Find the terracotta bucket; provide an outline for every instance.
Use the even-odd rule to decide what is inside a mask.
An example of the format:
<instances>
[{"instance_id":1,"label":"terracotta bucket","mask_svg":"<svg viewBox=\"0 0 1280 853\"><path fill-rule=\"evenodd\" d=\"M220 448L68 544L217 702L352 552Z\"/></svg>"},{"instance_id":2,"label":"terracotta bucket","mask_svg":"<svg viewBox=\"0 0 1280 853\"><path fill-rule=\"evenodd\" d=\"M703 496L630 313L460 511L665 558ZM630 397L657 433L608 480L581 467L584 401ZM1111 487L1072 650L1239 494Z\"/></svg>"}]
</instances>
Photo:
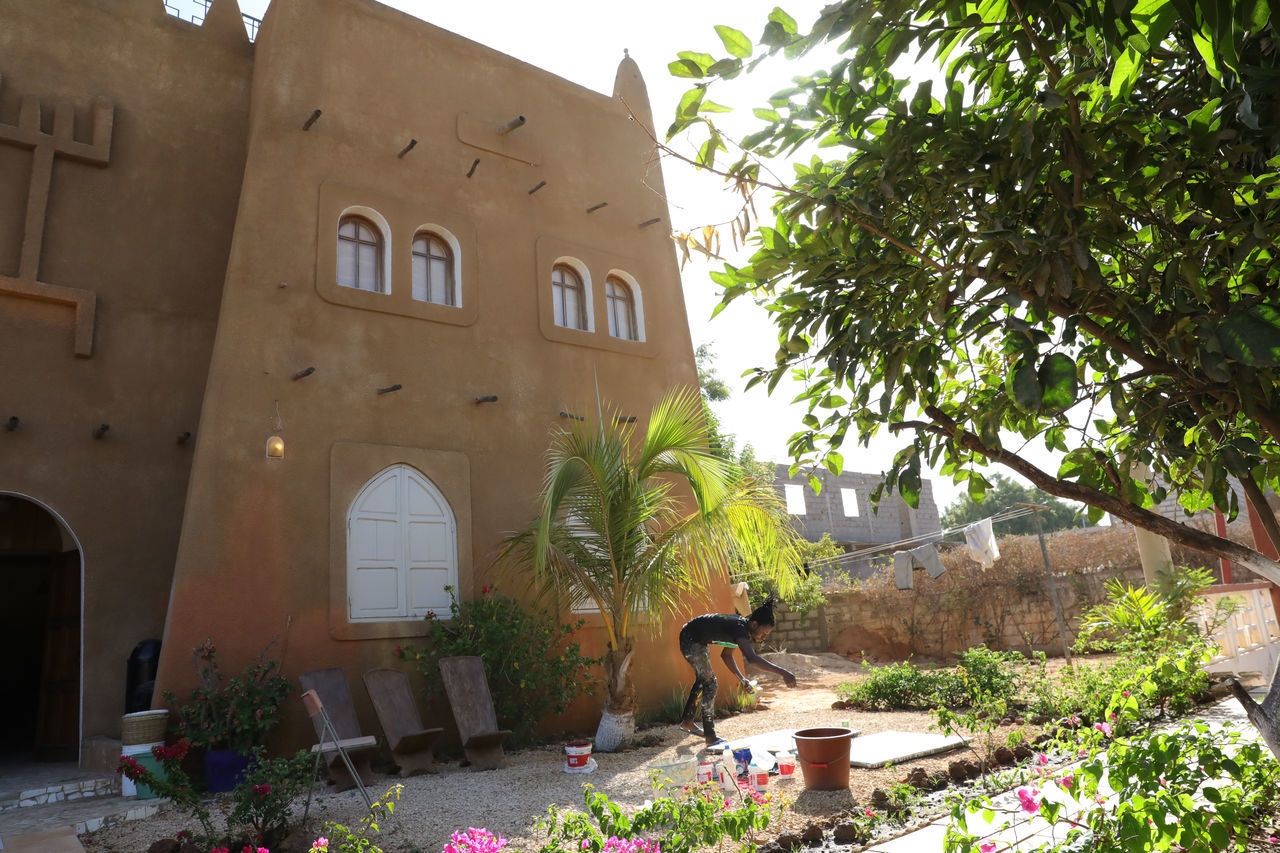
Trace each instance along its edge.
<instances>
[{"instance_id":1,"label":"terracotta bucket","mask_svg":"<svg viewBox=\"0 0 1280 853\"><path fill-rule=\"evenodd\" d=\"M819 790L837 790L847 788L849 784L850 762L850 749L853 730L841 727L803 729L795 732L794 737L797 749L797 761L800 765L806 789Z\"/></svg>"}]
</instances>

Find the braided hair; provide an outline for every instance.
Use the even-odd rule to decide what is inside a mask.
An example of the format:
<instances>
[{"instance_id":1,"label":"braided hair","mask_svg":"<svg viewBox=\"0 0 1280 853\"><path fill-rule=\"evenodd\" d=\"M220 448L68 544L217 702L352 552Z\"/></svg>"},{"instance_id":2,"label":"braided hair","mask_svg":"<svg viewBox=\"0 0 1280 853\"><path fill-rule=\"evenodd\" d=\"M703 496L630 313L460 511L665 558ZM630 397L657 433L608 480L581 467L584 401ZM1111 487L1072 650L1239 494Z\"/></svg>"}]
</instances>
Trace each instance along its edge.
<instances>
[{"instance_id":1,"label":"braided hair","mask_svg":"<svg viewBox=\"0 0 1280 853\"><path fill-rule=\"evenodd\" d=\"M774 606L776 599L772 594L766 598L764 602L751 613L748 619L761 626L774 626L776 623L774 612Z\"/></svg>"}]
</instances>

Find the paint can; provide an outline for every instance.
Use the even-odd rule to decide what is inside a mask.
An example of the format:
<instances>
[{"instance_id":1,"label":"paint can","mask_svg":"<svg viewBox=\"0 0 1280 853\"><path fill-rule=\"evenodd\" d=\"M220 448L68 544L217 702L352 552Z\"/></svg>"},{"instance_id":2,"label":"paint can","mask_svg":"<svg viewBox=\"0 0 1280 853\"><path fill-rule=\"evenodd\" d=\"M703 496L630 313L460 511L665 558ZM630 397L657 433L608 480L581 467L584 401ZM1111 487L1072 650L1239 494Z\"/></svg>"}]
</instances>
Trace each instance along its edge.
<instances>
[{"instance_id":1,"label":"paint can","mask_svg":"<svg viewBox=\"0 0 1280 853\"><path fill-rule=\"evenodd\" d=\"M779 782L790 782L794 781L796 764L794 756L788 752L784 751L776 754L776 758L779 774Z\"/></svg>"},{"instance_id":2,"label":"paint can","mask_svg":"<svg viewBox=\"0 0 1280 853\"><path fill-rule=\"evenodd\" d=\"M714 766L712 762L708 761L704 761L699 763L697 770L696 780L698 784L711 783L715 777Z\"/></svg>"},{"instance_id":3,"label":"paint can","mask_svg":"<svg viewBox=\"0 0 1280 853\"><path fill-rule=\"evenodd\" d=\"M592 746L591 742L586 740L576 740L566 744L564 748L566 756L565 772L584 772L591 758Z\"/></svg>"},{"instance_id":4,"label":"paint can","mask_svg":"<svg viewBox=\"0 0 1280 853\"><path fill-rule=\"evenodd\" d=\"M769 773L767 769L760 765L754 763L749 766L748 773L748 777L751 788L757 792L761 792L767 789L769 778Z\"/></svg>"}]
</instances>

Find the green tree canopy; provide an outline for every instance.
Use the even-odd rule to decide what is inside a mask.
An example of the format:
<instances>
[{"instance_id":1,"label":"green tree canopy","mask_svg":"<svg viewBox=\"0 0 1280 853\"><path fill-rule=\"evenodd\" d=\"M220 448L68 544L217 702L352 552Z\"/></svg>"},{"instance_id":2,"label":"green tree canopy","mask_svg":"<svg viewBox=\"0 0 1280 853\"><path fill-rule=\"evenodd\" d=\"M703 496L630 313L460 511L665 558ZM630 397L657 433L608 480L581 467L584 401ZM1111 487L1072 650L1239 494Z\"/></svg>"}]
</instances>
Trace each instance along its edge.
<instances>
[{"instance_id":1,"label":"green tree canopy","mask_svg":"<svg viewBox=\"0 0 1280 853\"><path fill-rule=\"evenodd\" d=\"M970 495L961 495L944 510L941 520L944 527L951 528L964 526L991 516L1000 511L1011 508L1016 504L1035 504L1049 507L1047 511L1040 513L1042 527L1045 533L1081 526L1083 520L1082 507L1070 504L1033 487L1023 485L1003 475L995 474L981 502L976 502ZM997 533L1001 535L1022 535L1036 532L1034 517L1023 516L1002 522Z\"/></svg>"},{"instance_id":2,"label":"green tree canopy","mask_svg":"<svg viewBox=\"0 0 1280 853\"><path fill-rule=\"evenodd\" d=\"M981 0L847 0L826 7L806 33L782 9L774 9L755 44L736 29L717 27L727 56L684 51L670 70L699 81L682 100L669 134L703 133L698 163L708 169L728 145L709 117L727 109L706 97L714 78L735 76L771 55L795 60L819 43L837 44L841 56L832 68L800 77L754 112L763 126L742 142L747 153L721 171L746 194L765 186L775 192L770 220L755 222L748 204L732 228L757 246L747 265L713 274L726 304L746 294L766 305L780 331L777 353L753 378L772 387L789 372L803 379L808 413L789 447L795 458L842 470L842 446L889 430L904 438L885 480L915 506L927 463L981 497L990 486L983 466L1006 465L1047 493L1088 504L1091 520L1107 512L1177 541L1230 559L1280 583L1280 564L1252 550L1156 515L1151 507L1173 487L1187 509L1237 511L1226 476L1237 475L1278 543L1280 530L1261 493L1280 484L1280 282L1274 259L1280 227L1280 53L1268 0ZM793 155L801 148L819 152L796 164L790 182L775 180L757 158ZM1056 468L1034 464L1023 449L1034 441L1056 455ZM908 80L909 59L934 68L931 79Z\"/></svg>"}]
</instances>

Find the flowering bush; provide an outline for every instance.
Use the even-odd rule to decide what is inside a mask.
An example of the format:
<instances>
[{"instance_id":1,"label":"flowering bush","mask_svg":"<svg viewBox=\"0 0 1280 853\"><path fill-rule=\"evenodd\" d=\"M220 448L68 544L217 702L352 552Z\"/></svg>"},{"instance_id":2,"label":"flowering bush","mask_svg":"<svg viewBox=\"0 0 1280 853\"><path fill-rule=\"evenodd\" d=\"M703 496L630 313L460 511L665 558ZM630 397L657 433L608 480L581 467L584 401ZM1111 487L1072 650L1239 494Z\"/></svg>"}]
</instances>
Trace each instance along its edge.
<instances>
[{"instance_id":1,"label":"flowering bush","mask_svg":"<svg viewBox=\"0 0 1280 853\"><path fill-rule=\"evenodd\" d=\"M468 829L466 833L456 832L451 835L451 841L442 847L442 853L500 853L507 845L508 841L500 836L495 836L486 829L478 829L473 827Z\"/></svg>"},{"instance_id":2,"label":"flowering bush","mask_svg":"<svg viewBox=\"0 0 1280 853\"><path fill-rule=\"evenodd\" d=\"M1214 730L1202 723L1186 723L1171 731L1151 731L1130 737L1113 737L1114 731L1128 726L1137 706L1121 706L1116 728L1105 721L1081 730L1061 745L1067 753L1084 758L1071 772L1058 774L1040 762L1039 785L1017 788L1018 813L1036 815L1063 831L1055 851L1174 850L1195 853L1245 848L1251 839L1267 839L1271 831L1263 828L1280 799L1280 766L1266 748L1230 729ZM947 853L996 853L995 841L980 842L980 836L1007 829L1011 821L993 825L995 810L989 798L981 798L954 805L944 844Z\"/></svg>"},{"instance_id":3,"label":"flowering bush","mask_svg":"<svg viewBox=\"0 0 1280 853\"><path fill-rule=\"evenodd\" d=\"M180 835L212 845L214 853L222 849L239 849L239 844L252 853L277 844L287 836L294 823L295 800L309 789L315 773L314 760L305 749L290 757L267 759L261 747L252 752L254 760L248 775L229 795L226 829L220 832L215 826L209 806L196 791L182 765L191 745L185 738L171 746L157 745L151 750L163 768L163 773L157 774L146 769L131 756L122 756L117 771L137 783L145 785L162 797L170 799L177 810L185 812L200 825L199 834L185 829ZM228 843L230 839L237 839L229 848L215 846ZM305 806L298 823L305 821Z\"/></svg>"},{"instance_id":4,"label":"flowering bush","mask_svg":"<svg viewBox=\"0 0 1280 853\"><path fill-rule=\"evenodd\" d=\"M400 657L414 661L429 685L432 696L441 694L438 660L453 656L479 656L483 661L499 723L512 731L510 742L516 746L533 741L536 727L545 716L562 713L579 694L590 694L594 681L586 674L599 665L601 659L584 656L572 636L586 622L563 624L547 610L527 610L518 602L485 585L479 600L459 602L453 587L446 587L451 597L450 620L429 619L429 634L421 649L410 646L397 648Z\"/></svg>"},{"instance_id":5,"label":"flowering bush","mask_svg":"<svg viewBox=\"0 0 1280 853\"><path fill-rule=\"evenodd\" d=\"M219 669L215 645L207 639L193 650L193 662L201 685L192 690L188 702L178 707L179 733L193 744L208 749L229 749L247 755L253 747L263 745L268 733L278 722L280 705L292 687L290 681L278 673L279 661L265 659L266 652L275 641L271 641L258 658L237 676L227 679ZM177 699L171 691L164 691L164 699L172 706Z\"/></svg>"}]
</instances>

